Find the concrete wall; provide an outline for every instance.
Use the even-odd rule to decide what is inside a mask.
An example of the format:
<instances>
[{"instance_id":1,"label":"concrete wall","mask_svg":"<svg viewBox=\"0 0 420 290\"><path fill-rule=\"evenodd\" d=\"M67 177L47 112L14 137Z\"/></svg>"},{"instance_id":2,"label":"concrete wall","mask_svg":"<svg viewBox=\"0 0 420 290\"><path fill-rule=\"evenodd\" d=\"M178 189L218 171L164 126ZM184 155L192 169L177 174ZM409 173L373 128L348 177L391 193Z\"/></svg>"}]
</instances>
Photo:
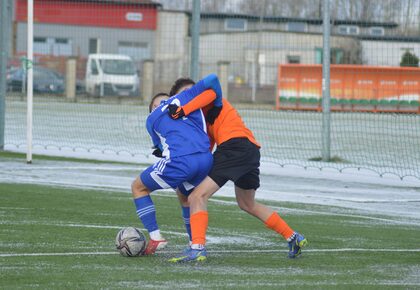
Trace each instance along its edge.
<instances>
[{"instance_id":1,"label":"concrete wall","mask_svg":"<svg viewBox=\"0 0 420 290\"><path fill-rule=\"evenodd\" d=\"M260 84L267 85L274 85L276 80L278 64L289 63L289 57L298 57L301 64L312 64L316 63L316 48L322 48L322 35L318 34L291 33L285 32L262 32L260 36L257 32L247 32L243 33L226 33L201 35L200 44L200 52L201 74L205 75L208 73L216 71L216 65L218 61L230 61L230 67L229 75L231 80L240 79L247 83L251 81L256 62L260 69ZM331 46L335 48L341 48L344 50L352 45L356 41L352 38L339 36L333 36L331 42ZM258 50L260 54L258 61L256 57Z\"/></svg>"},{"instance_id":2,"label":"concrete wall","mask_svg":"<svg viewBox=\"0 0 420 290\"><path fill-rule=\"evenodd\" d=\"M190 54L189 53L188 28L188 18L187 13L171 11L158 11L158 26L156 32L156 48L154 54L154 61L155 67L154 69L156 86L155 91L168 91L168 87L173 83L176 78L188 75Z\"/></svg>"},{"instance_id":3,"label":"concrete wall","mask_svg":"<svg viewBox=\"0 0 420 290\"><path fill-rule=\"evenodd\" d=\"M225 22L229 17L221 14L220 18L210 17L205 17L205 16L201 18L200 31L202 34L211 33L216 33L233 32L225 29ZM274 30L288 32L288 22L272 21L267 21L262 23L262 30ZM302 22L304 23L306 28L305 32L312 33L322 33L322 24L314 24ZM245 31L255 31L259 29L260 24L258 19L246 19L247 26ZM370 30L371 27L358 26L359 30L359 35L371 35ZM332 26L332 33L339 35L339 30L340 26L354 26L349 24L338 24ZM384 35L394 35L396 32L396 28L392 28L384 27ZM234 19L244 19L240 17L231 17Z\"/></svg>"},{"instance_id":4,"label":"concrete wall","mask_svg":"<svg viewBox=\"0 0 420 290\"><path fill-rule=\"evenodd\" d=\"M221 16L220 18L201 18L200 29L201 34L211 33L233 32L226 29L225 24L227 18ZM283 22L264 22L262 25L262 29L279 30L287 30L287 23ZM260 25L258 20L244 19L247 21L246 30L244 31L254 31L258 30ZM231 19L242 19L239 17L234 17Z\"/></svg>"},{"instance_id":5,"label":"concrete wall","mask_svg":"<svg viewBox=\"0 0 420 290\"><path fill-rule=\"evenodd\" d=\"M155 35L155 31L151 30L119 29L82 26L76 26L52 24L44 24L34 23L34 37L41 37L64 38L71 40L72 48L72 55L84 56L88 56L89 40L91 38L97 38L101 39L101 53L118 53L118 42L122 41L141 42L147 43L149 46L150 54L149 58L153 56ZM18 23L17 28L16 51L21 52L26 51L27 42L26 38L27 32L27 23Z\"/></svg>"}]
</instances>

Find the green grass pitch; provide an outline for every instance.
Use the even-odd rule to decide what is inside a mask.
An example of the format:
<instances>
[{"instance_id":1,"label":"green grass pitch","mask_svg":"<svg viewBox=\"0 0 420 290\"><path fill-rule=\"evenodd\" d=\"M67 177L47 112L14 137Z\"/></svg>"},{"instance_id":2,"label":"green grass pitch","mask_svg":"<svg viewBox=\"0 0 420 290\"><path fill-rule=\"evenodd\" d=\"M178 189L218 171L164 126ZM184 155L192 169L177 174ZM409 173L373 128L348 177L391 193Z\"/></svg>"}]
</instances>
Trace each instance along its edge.
<instances>
[{"instance_id":1,"label":"green grass pitch","mask_svg":"<svg viewBox=\"0 0 420 290\"><path fill-rule=\"evenodd\" d=\"M125 193L100 190L74 189L34 185L0 184L0 270L0 289L124 289L128 288L153 289L277 289L281 288L316 289L398 289L419 289L420 279L420 226L394 223L381 217L357 215L346 209L302 204L270 202L290 224L294 228L305 234L309 241L309 246L298 259L291 260L287 258L287 244L274 233L265 228L258 220L240 211L233 199L214 197L209 205L209 259L203 264L171 264L166 261L184 248L187 242L178 202L174 194L166 192L153 195L161 229L170 243L164 253L151 257L126 258L119 255L114 248L114 240L119 227L128 226L143 228L136 215L129 191Z\"/></svg>"}]
</instances>

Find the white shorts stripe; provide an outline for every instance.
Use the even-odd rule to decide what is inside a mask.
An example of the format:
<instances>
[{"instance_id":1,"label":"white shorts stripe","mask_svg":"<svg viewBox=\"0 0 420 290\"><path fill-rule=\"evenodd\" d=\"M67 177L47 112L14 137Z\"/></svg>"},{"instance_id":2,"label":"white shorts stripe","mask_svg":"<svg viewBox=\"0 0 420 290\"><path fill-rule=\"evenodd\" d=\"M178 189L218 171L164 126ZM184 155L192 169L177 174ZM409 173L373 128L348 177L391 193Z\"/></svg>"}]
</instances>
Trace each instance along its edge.
<instances>
[{"instance_id":1,"label":"white shorts stripe","mask_svg":"<svg viewBox=\"0 0 420 290\"><path fill-rule=\"evenodd\" d=\"M159 172L163 172L163 171L166 166L167 160L164 159L159 166L158 169Z\"/></svg>"},{"instance_id":2,"label":"white shorts stripe","mask_svg":"<svg viewBox=\"0 0 420 290\"><path fill-rule=\"evenodd\" d=\"M196 187L188 182L183 182L183 184L184 188L188 191Z\"/></svg>"},{"instance_id":3,"label":"white shorts stripe","mask_svg":"<svg viewBox=\"0 0 420 290\"><path fill-rule=\"evenodd\" d=\"M171 188L171 186L166 183L159 175L160 175L160 172L156 171L152 171L150 174L150 175L155 182L163 189Z\"/></svg>"}]
</instances>

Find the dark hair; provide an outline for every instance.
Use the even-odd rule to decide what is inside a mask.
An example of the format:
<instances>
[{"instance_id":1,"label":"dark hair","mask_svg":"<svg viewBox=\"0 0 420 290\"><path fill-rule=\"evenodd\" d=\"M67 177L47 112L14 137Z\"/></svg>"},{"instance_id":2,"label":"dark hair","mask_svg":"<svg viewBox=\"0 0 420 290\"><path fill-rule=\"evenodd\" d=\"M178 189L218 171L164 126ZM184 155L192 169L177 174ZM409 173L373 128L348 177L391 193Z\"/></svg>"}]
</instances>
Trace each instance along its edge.
<instances>
[{"instance_id":1,"label":"dark hair","mask_svg":"<svg viewBox=\"0 0 420 290\"><path fill-rule=\"evenodd\" d=\"M155 99L159 97L166 96L169 98L169 95L166 93L159 93L155 95L151 100L149 106L149 113L151 113L152 109L152 105Z\"/></svg>"},{"instance_id":2,"label":"dark hair","mask_svg":"<svg viewBox=\"0 0 420 290\"><path fill-rule=\"evenodd\" d=\"M180 78L178 79L177 79L171 89L169 94L171 97L177 94L180 89L185 86L190 85L195 85L195 83L192 79L188 78Z\"/></svg>"}]
</instances>

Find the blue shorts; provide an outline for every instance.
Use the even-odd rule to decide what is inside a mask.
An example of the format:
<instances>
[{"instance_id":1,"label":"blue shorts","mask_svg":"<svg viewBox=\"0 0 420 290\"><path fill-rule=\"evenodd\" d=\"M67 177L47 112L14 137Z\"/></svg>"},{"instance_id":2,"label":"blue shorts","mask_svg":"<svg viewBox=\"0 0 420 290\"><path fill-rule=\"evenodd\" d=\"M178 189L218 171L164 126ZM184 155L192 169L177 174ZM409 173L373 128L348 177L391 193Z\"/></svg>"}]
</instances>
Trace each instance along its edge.
<instances>
[{"instance_id":1,"label":"blue shorts","mask_svg":"<svg viewBox=\"0 0 420 290\"><path fill-rule=\"evenodd\" d=\"M178 188L183 194L188 196L196 186L200 184L203 179L208 175L213 163L213 156L209 151L204 153L199 153L167 159L163 158L153 165L149 167L140 174L140 178L143 183L149 190L154 191L160 189L172 188L174 189Z\"/></svg>"}]
</instances>

